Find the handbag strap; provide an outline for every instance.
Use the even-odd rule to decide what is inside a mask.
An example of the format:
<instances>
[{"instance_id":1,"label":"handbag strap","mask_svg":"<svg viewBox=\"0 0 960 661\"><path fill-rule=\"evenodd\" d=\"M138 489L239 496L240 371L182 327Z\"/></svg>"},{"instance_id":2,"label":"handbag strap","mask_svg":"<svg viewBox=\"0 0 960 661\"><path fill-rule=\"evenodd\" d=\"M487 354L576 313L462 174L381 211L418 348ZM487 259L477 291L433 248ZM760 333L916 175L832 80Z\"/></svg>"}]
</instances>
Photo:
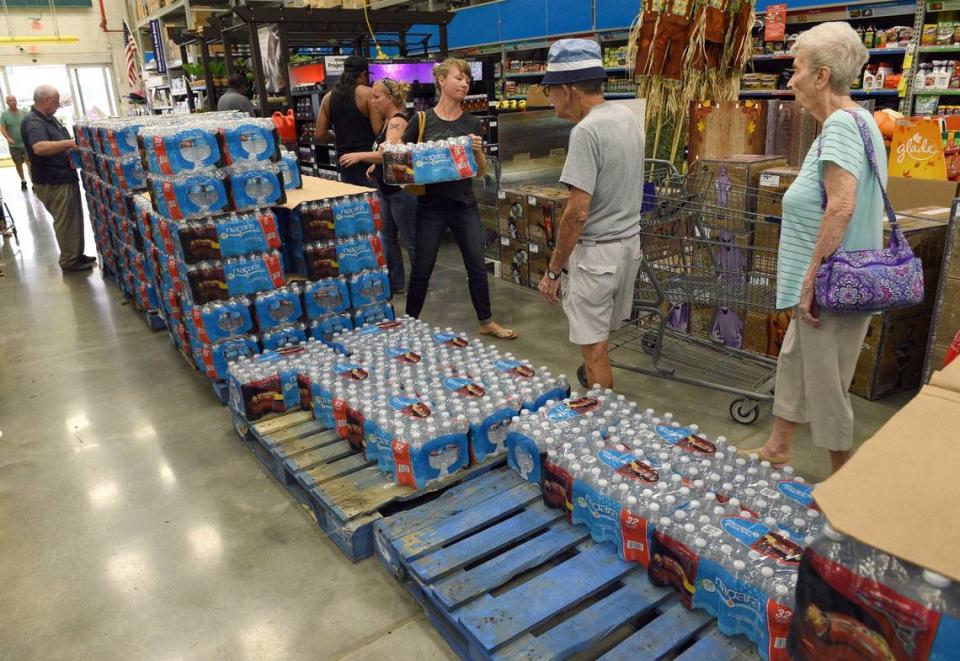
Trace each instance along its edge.
<instances>
[{"instance_id":1,"label":"handbag strap","mask_svg":"<svg viewBox=\"0 0 960 661\"><path fill-rule=\"evenodd\" d=\"M856 110L842 109L852 116L858 127L860 135L864 144L870 167L876 179L881 192L885 210L893 235L897 234L899 228L896 214L893 209L880 177L873 140L862 116ZM823 177L819 177L819 183L821 192L822 208L826 210L827 202L827 195ZM818 162L822 152L823 134L821 134L818 144Z\"/></svg>"},{"instance_id":2,"label":"handbag strap","mask_svg":"<svg viewBox=\"0 0 960 661\"><path fill-rule=\"evenodd\" d=\"M426 111L418 111L418 136L417 143L422 143L426 124Z\"/></svg>"}]
</instances>

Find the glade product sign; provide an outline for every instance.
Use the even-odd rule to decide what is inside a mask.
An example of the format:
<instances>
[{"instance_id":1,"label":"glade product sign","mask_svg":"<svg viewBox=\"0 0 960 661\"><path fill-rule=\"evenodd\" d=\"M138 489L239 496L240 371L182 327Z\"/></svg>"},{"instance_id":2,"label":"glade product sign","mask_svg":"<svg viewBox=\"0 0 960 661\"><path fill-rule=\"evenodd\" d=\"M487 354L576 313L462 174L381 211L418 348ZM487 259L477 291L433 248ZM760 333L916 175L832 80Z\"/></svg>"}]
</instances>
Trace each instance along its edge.
<instances>
[{"instance_id":1,"label":"glade product sign","mask_svg":"<svg viewBox=\"0 0 960 661\"><path fill-rule=\"evenodd\" d=\"M926 179L944 180L947 178L944 152L939 124L931 120L921 119L911 123L899 122L895 123L889 160L889 175Z\"/></svg>"}]
</instances>

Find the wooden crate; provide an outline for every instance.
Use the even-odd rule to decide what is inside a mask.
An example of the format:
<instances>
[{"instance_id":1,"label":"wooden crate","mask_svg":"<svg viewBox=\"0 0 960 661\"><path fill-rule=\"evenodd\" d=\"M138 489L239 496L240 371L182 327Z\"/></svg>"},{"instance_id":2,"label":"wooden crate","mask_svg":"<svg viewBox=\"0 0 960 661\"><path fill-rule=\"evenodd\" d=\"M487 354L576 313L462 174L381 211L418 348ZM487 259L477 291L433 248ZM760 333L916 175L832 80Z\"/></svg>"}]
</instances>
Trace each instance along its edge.
<instances>
[{"instance_id":1,"label":"wooden crate","mask_svg":"<svg viewBox=\"0 0 960 661\"><path fill-rule=\"evenodd\" d=\"M850 391L869 400L874 400L894 393L919 387L921 382L928 335L930 329L931 311L927 310L908 317L894 315L889 312L873 316L857 365Z\"/></svg>"},{"instance_id":2,"label":"wooden crate","mask_svg":"<svg viewBox=\"0 0 960 661\"><path fill-rule=\"evenodd\" d=\"M819 122L807 111L794 101L771 100L767 102L766 139L764 153L783 155L791 166L800 166L821 129Z\"/></svg>"},{"instance_id":3,"label":"wooden crate","mask_svg":"<svg viewBox=\"0 0 960 661\"><path fill-rule=\"evenodd\" d=\"M241 438L265 467L314 517L321 528L349 559L355 562L373 554L373 523L383 518L382 510L399 511L432 498L432 494L503 465L506 455L492 456L483 463L457 472L420 490L395 484L377 468L377 462L367 460L363 452L353 448L333 431L327 429L307 411L297 411L251 423L234 413L234 426Z\"/></svg>"},{"instance_id":4,"label":"wooden crate","mask_svg":"<svg viewBox=\"0 0 960 661\"><path fill-rule=\"evenodd\" d=\"M766 138L766 101L749 101L693 102L690 107L688 129L688 162L709 158L725 157L734 154L764 154Z\"/></svg>"},{"instance_id":5,"label":"wooden crate","mask_svg":"<svg viewBox=\"0 0 960 661\"><path fill-rule=\"evenodd\" d=\"M524 482L514 471L504 468L452 489L434 501L375 523L376 554L388 571L401 580L454 651L463 659L512 659L597 658L627 660L662 658L727 660L744 656L751 646L745 637L725 638L705 611L684 609L673 590L652 585L642 565L620 561L613 545L593 543L586 528L569 525L562 511L544 506L539 486Z\"/></svg>"}]
</instances>

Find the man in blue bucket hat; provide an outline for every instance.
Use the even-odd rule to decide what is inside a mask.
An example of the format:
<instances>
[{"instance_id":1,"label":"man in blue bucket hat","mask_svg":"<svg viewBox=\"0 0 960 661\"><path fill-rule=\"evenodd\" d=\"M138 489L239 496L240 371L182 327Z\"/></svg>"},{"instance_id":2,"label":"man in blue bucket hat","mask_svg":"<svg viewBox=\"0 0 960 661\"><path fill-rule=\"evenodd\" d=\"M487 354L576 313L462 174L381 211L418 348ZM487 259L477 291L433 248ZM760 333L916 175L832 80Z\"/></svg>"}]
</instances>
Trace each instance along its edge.
<instances>
[{"instance_id":1,"label":"man in blue bucket hat","mask_svg":"<svg viewBox=\"0 0 960 661\"><path fill-rule=\"evenodd\" d=\"M608 355L609 332L617 329L631 316L635 281L639 269L641 253L639 226L643 180L644 137L641 123L627 106L604 101L603 84L606 80L599 44L588 39L566 39L555 42L549 50L547 68L542 84L559 117L574 122L560 182L569 186L570 198L559 224L555 248L547 270L539 284L539 291L548 304L561 303L568 320L570 342L580 347L589 383L612 388L613 378Z\"/></svg>"}]
</instances>

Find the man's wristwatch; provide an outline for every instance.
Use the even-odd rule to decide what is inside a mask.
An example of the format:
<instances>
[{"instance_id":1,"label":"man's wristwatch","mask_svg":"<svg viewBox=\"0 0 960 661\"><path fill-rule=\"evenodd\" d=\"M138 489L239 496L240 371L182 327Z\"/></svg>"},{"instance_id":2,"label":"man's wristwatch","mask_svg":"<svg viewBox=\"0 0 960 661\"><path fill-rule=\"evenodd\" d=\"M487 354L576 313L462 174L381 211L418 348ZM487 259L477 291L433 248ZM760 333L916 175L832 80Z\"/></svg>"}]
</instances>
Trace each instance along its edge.
<instances>
[{"instance_id":1,"label":"man's wristwatch","mask_svg":"<svg viewBox=\"0 0 960 661\"><path fill-rule=\"evenodd\" d=\"M548 279L552 281L557 280L560 276L560 272L556 272L548 268L546 272Z\"/></svg>"}]
</instances>

